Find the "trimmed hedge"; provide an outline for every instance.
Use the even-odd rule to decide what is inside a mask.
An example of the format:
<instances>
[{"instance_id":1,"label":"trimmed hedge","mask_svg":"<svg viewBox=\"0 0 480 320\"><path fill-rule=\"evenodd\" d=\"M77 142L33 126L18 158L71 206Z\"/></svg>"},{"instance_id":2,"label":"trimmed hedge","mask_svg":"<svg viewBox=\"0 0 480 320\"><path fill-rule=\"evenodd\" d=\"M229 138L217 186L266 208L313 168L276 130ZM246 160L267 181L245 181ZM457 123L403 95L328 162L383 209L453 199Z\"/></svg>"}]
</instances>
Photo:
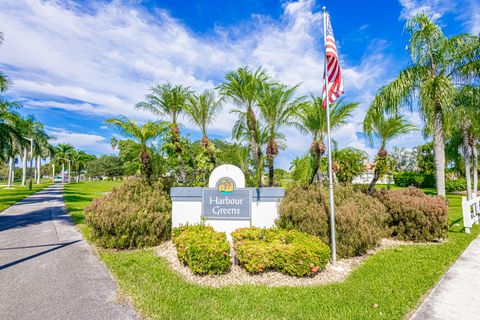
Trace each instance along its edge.
<instances>
[{"instance_id":1,"label":"trimmed hedge","mask_svg":"<svg viewBox=\"0 0 480 320\"><path fill-rule=\"evenodd\" d=\"M150 246L154 246L169 238L171 221L171 201L161 182L157 181L150 184L139 178L127 178L120 187L115 188L108 194L101 198L93 200L92 204L85 208L85 221L92 231L92 240L101 247L123 249Z\"/></svg>"},{"instance_id":2,"label":"trimmed hedge","mask_svg":"<svg viewBox=\"0 0 480 320\"><path fill-rule=\"evenodd\" d=\"M435 187L435 177L432 175L424 174L416 172L400 172L394 175L394 179L395 185L402 187L407 187L414 186L418 187L427 188Z\"/></svg>"},{"instance_id":3,"label":"trimmed hedge","mask_svg":"<svg viewBox=\"0 0 480 320\"><path fill-rule=\"evenodd\" d=\"M224 274L230 269L232 262L230 252L230 246L227 240L224 232L215 232L211 226L196 225L194 226L184 226L172 229L172 240L177 250L177 257L182 263L190 268L193 273L201 275L211 275Z\"/></svg>"},{"instance_id":4,"label":"trimmed hedge","mask_svg":"<svg viewBox=\"0 0 480 320\"><path fill-rule=\"evenodd\" d=\"M456 180L448 179L447 178L445 186L447 192L457 192L466 191L466 180L463 178L457 178Z\"/></svg>"},{"instance_id":5,"label":"trimmed hedge","mask_svg":"<svg viewBox=\"0 0 480 320\"><path fill-rule=\"evenodd\" d=\"M335 218L337 242L337 253L339 257L350 257L364 254L379 244L380 240L388 234L385 223L387 216L386 209L380 201L357 190L350 186L337 185L334 190L335 194ZM285 197L280 204L279 217L276 222L277 226L281 228L294 229L317 236L326 243L330 244L329 217L329 200L328 189L319 185L311 185L303 187L294 187L286 191Z\"/></svg>"},{"instance_id":6,"label":"trimmed hedge","mask_svg":"<svg viewBox=\"0 0 480 320\"><path fill-rule=\"evenodd\" d=\"M390 229L392 237L403 240L420 241L431 241L447 237L448 227L448 205L446 199L440 196L427 196L421 190L411 187L403 190L380 190L373 195L380 200L387 208L389 213L387 224Z\"/></svg>"},{"instance_id":7,"label":"trimmed hedge","mask_svg":"<svg viewBox=\"0 0 480 320\"><path fill-rule=\"evenodd\" d=\"M330 254L330 248L317 237L294 230L285 230L273 228L269 229L263 229L252 227L238 229L232 233L236 255L239 262L249 273L258 273L271 270L298 277L312 275L324 269L329 260Z\"/></svg>"}]
</instances>

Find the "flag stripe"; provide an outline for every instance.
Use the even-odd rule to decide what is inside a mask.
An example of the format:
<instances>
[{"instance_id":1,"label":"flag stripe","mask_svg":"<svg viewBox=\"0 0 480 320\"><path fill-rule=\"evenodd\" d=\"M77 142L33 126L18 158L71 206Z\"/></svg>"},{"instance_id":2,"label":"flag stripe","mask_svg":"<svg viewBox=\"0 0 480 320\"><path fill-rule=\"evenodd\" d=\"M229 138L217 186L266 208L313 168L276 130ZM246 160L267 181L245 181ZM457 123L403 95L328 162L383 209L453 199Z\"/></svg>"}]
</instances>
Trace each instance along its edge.
<instances>
[{"instance_id":1,"label":"flag stripe","mask_svg":"<svg viewBox=\"0 0 480 320\"><path fill-rule=\"evenodd\" d=\"M331 104L337 99L344 93L343 82L341 74L341 70L338 55L335 41L331 24L329 15L326 13L325 18L327 19L326 24L326 43L325 47L326 55L326 70L324 70L324 79L328 77L328 84L329 88L328 93L328 99ZM324 84L322 95L323 101L323 107L326 108L326 102L327 96L326 89ZM325 71L327 76L325 78Z\"/></svg>"}]
</instances>

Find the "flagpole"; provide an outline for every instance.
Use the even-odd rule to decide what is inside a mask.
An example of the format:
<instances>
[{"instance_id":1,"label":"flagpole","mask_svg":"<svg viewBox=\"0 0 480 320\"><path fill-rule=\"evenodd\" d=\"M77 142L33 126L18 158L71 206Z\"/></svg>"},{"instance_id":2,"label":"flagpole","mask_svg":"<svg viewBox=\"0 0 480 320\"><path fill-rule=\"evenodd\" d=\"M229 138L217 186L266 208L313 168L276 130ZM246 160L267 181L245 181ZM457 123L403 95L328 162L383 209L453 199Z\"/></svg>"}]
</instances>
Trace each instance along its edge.
<instances>
[{"instance_id":1,"label":"flagpole","mask_svg":"<svg viewBox=\"0 0 480 320\"><path fill-rule=\"evenodd\" d=\"M335 224L334 201L333 183L332 164L331 143L330 120L330 107L329 94L328 72L327 68L326 45L326 30L327 26L326 19L326 8L325 6L322 8L323 12L324 35L325 59L324 63L325 67L324 77L325 85L326 112L327 130L327 141L328 163L329 188L330 212L330 224L331 246L331 257L332 263L336 262L336 247Z\"/></svg>"}]
</instances>

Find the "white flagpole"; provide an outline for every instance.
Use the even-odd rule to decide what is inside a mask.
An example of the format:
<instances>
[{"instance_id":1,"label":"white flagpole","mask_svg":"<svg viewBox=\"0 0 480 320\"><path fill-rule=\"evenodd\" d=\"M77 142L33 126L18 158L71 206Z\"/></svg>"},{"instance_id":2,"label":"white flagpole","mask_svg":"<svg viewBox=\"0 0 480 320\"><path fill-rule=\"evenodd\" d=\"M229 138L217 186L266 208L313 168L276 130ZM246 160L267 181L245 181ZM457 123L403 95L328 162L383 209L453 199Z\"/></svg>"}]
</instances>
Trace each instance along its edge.
<instances>
[{"instance_id":1,"label":"white flagpole","mask_svg":"<svg viewBox=\"0 0 480 320\"><path fill-rule=\"evenodd\" d=\"M326 53L326 30L327 26L326 19L326 9L325 5L322 9L323 11L324 33L325 55L325 70L324 75L326 99L326 110L327 132L327 141L328 163L329 189L330 211L330 223L331 245L331 255L332 263L336 262L336 246L335 225L334 202L333 182L332 169L331 139L330 124L330 113L329 90L328 75Z\"/></svg>"}]
</instances>

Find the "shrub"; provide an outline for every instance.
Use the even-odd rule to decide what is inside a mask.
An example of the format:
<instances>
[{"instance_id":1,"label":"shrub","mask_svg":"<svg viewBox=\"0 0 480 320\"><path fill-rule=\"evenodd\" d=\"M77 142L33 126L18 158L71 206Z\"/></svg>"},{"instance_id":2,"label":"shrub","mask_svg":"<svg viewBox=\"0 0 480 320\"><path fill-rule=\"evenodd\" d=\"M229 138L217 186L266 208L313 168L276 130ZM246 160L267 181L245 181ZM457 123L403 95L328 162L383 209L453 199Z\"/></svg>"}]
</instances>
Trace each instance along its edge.
<instances>
[{"instance_id":1,"label":"shrub","mask_svg":"<svg viewBox=\"0 0 480 320\"><path fill-rule=\"evenodd\" d=\"M351 186L343 186L337 185L335 189L335 209L336 241L337 254L341 257L349 257L364 254L370 249L375 247L387 233L385 225L387 214L385 207L376 199L356 190ZM317 185L302 187L295 187L287 190L286 195L280 204L279 217L276 222L277 226L288 229L296 229L317 236L326 243L330 243L329 218L329 203L328 188Z\"/></svg>"},{"instance_id":2,"label":"shrub","mask_svg":"<svg viewBox=\"0 0 480 320\"><path fill-rule=\"evenodd\" d=\"M432 175L415 172L400 172L394 175L394 179L395 185L402 187L406 187L413 186L426 188L435 187L435 177Z\"/></svg>"},{"instance_id":3,"label":"shrub","mask_svg":"<svg viewBox=\"0 0 480 320\"><path fill-rule=\"evenodd\" d=\"M301 276L312 275L324 269L329 260L330 254L330 248L318 238L314 236L294 230L285 230L273 228L269 229L261 229L253 227L251 228L241 228L231 233L234 241L236 256L240 264L250 273L258 273L268 270L272 270L295 276Z\"/></svg>"},{"instance_id":4,"label":"shrub","mask_svg":"<svg viewBox=\"0 0 480 320\"><path fill-rule=\"evenodd\" d=\"M466 189L466 182L464 178L458 178L455 180L448 179L447 178L445 187L447 192L458 192L465 191Z\"/></svg>"},{"instance_id":5,"label":"shrub","mask_svg":"<svg viewBox=\"0 0 480 320\"><path fill-rule=\"evenodd\" d=\"M209 274L207 275L223 274L227 272L231 266L230 246L227 240L224 232L215 232L212 227L200 225L194 226L185 226L173 229L172 234L172 240L177 250L177 256L180 261L191 269L193 273L202 275Z\"/></svg>"},{"instance_id":6,"label":"shrub","mask_svg":"<svg viewBox=\"0 0 480 320\"><path fill-rule=\"evenodd\" d=\"M448 206L445 198L438 196L428 196L418 189L412 187L402 190L390 190L392 191L382 190L373 194L388 208L389 216L387 223L393 237L404 240L421 241L432 241L436 239L445 238L448 230Z\"/></svg>"},{"instance_id":7,"label":"shrub","mask_svg":"<svg viewBox=\"0 0 480 320\"><path fill-rule=\"evenodd\" d=\"M138 178L127 178L124 183L102 198L96 199L85 210L86 224L91 227L93 240L102 247L124 249L157 245L162 241L168 239L170 231L171 211L171 202L160 181L154 182L150 185Z\"/></svg>"}]
</instances>

